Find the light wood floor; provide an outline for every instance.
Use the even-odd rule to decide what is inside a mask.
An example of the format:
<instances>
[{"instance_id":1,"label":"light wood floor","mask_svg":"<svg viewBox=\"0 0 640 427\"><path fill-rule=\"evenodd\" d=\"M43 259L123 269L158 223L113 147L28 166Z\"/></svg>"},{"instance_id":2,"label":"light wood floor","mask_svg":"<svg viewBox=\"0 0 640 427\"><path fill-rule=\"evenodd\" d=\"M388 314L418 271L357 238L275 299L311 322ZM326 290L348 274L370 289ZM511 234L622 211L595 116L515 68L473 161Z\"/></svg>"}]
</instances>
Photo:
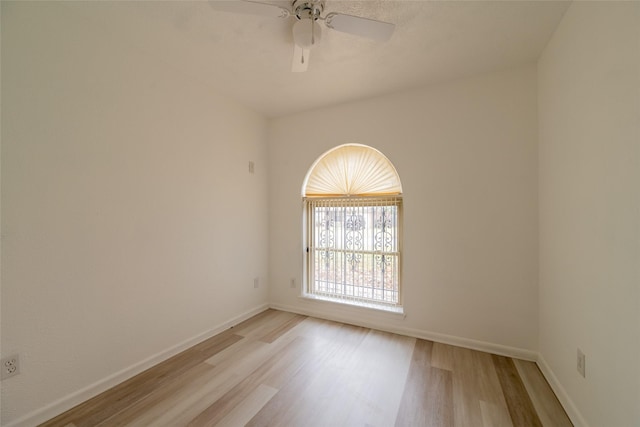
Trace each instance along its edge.
<instances>
[{"instance_id":1,"label":"light wood floor","mask_svg":"<svg viewBox=\"0 0 640 427\"><path fill-rule=\"evenodd\" d=\"M572 426L549 386L534 363L398 335L273 310L269 310L158 365L42 425L71 427L94 426L349 426L446 426L495 427Z\"/></svg>"}]
</instances>

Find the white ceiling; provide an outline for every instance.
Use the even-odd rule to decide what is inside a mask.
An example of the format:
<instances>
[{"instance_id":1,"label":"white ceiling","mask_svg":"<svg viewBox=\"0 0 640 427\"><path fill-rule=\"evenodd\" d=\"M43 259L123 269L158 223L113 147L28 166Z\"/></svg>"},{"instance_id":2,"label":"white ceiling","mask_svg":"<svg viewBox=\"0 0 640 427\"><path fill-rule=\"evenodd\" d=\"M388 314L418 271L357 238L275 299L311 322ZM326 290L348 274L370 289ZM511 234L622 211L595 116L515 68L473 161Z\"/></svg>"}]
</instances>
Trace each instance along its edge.
<instances>
[{"instance_id":1,"label":"white ceiling","mask_svg":"<svg viewBox=\"0 0 640 427\"><path fill-rule=\"evenodd\" d=\"M393 0L338 1L326 0L325 12L341 12L396 23L396 29L390 41L379 43L324 28L321 44L312 51L309 69L305 74L290 72L293 48L291 30L294 20L232 14L214 10L207 2L178 1L114 2L80 2L85 12L102 21L135 47L180 70L190 78L198 79L216 90L269 117L273 117L369 97L529 63L537 59L559 23L569 3L565 1L402 1ZM270 2L289 8L289 1L276 1Z\"/></svg>"}]
</instances>

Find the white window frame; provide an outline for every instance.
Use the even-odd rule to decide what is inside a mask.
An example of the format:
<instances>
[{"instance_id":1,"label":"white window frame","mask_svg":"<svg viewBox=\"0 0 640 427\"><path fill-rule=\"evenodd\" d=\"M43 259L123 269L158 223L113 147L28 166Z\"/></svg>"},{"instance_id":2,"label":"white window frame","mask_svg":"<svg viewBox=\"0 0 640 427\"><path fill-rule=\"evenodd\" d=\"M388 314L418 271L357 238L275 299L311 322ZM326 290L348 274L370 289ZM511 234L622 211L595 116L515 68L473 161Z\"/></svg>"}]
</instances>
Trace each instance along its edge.
<instances>
[{"instance_id":1,"label":"white window frame","mask_svg":"<svg viewBox=\"0 0 640 427\"><path fill-rule=\"evenodd\" d=\"M302 295L309 298L402 313L402 223L403 211L401 195L384 196L315 197L304 197L305 277ZM315 228L315 208L332 207L332 212L344 212L358 210L359 215L370 216L366 221L371 222L373 213L367 207L381 207L396 206L393 222L393 233L389 233L380 222L378 217L378 226L371 224L364 233L369 235L360 248L350 247L345 243L336 245L328 250L342 259L340 271L333 274L343 278L336 281L325 280L325 285L334 288L321 290L317 287L318 254L328 249L320 244ZM384 285L380 287L380 282L384 283L385 272L380 269L384 266L393 270L394 282L393 289L385 289ZM375 242L376 236L385 231L388 239L390 235L393 242L386 249ZM349 219L343 217L338 236L345 240L347 234L354 231L344 231L348 227L343 223ZM349 273L354 278L354 268L358 268L359 277L366 276L372 280L348 281ZM389 299L389 292L396 295L395 299ZM353 261L355 257L359 257L361 262L349 262ZM368 259L369 269L365 266ZM393 261L384 263L390 259ZM378 214L382 212L375 210Z\"/></svg>"}]
</instances>

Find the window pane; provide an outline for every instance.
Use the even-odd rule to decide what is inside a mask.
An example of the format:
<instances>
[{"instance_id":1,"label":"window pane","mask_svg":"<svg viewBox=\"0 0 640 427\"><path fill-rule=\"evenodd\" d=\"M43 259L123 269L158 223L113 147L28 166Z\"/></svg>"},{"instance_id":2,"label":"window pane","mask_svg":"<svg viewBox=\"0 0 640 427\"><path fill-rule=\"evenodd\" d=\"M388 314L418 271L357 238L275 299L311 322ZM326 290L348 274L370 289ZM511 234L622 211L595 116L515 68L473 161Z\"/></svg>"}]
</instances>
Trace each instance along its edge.
<instances>
[{"instance_id":1,"label":"window pane","mask_svg":"<svg viewBox=\"0 0 640 427\"><path fill-rule=\"evenodd\" d=\"M398 213L401 199L397 197L389 198L311 199L307 202L311 214L310 273L308 293L351 300L357 300L396 305L399 301L399 221Z\"/></svg>"}]
</instances>

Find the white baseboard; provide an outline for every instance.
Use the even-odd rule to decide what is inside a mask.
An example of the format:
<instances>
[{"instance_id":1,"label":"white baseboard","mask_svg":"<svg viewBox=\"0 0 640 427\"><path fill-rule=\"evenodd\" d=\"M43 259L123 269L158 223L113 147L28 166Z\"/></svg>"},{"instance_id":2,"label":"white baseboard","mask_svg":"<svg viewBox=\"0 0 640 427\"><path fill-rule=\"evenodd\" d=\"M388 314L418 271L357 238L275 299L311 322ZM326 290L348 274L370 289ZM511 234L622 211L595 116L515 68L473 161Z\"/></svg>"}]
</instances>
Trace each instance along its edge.
<instances>
[{"instance_id":1,"label":"white baseboard","mask_svg":"<svg viewBox=\"0 0 640 427\"><path fill-rule=\"evenodd\" d=\"M380 319L399 317L394 312L389 314L378 312L374 315L350 316L345 314L343 309L340 314L329 310L317 310L286 305L278 304L270 304L270 308L350 324L422 339L481 351L530 361L538 361L538 353L534 351L449 335L411 328L399 327L390 326L381 322ZM361 311L366 314L366 308Z\"/></svg>"},{"instance_id":2,"label":"white baseboard","mask_svg":"<svg viewBox=\"0 0 640 427\"><path fill-rule=\"evenodd\" d=\"M269 304L263 304L234 317L207 331L160 352L148 358L68 395L44 407L30 413L9 423L4 427L30 427L40 424L113 387L191 347L228 329L268 309Z\"/></svg>"},{"instance_id":3,"label":"white baseboard","mask_svg":"<svg viewBox=\"0 0 640 427\"><path fill-rule=\"evenodd\" d=\"M545 360L542 354L538 354L537 364L549 384L575 427L590 427L580 412L550 367Z\"/></svg>"}]
</instances>

